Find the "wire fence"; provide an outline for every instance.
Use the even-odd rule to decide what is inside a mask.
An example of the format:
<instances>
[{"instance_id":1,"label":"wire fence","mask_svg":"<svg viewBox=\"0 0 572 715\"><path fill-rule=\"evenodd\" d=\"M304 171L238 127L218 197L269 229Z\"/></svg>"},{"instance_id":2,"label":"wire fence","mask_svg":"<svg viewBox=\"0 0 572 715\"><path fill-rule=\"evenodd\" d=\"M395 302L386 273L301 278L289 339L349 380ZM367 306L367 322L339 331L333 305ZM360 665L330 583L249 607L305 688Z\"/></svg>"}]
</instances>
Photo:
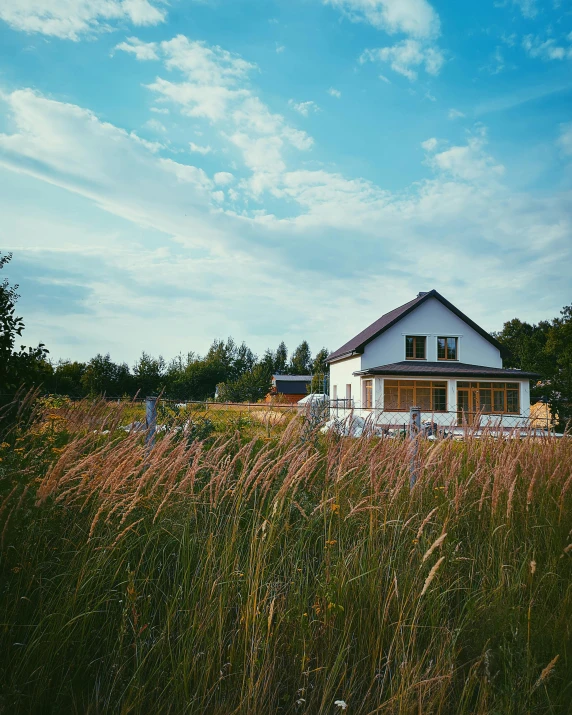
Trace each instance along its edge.
<instances>
[{"instance_id":1,"label":"wire fence","mask_svg":"<svg viewBox=\"0 0 572 715\"><path fill-rule=\"evenodd\" d=\"M209 427L219 431L238 429L252 432L261 431L269 437L280 432L293 418L301 418L309 431L335 431L342 435L360 436L370 434L382 437L402 437L412 435L411 410L388 410L375 407L358 407L350 400L332 400L319 394L301 403L259 402L218 402L210 400L176 400L159 396L149 397L125 397L73 398L53 396L43 398L52 417L66 418L69 424L83 424L84 420L81 413L90 413L89 423L105 425L110 421L108 414L114 413L121 429L154 432L175 429L205 433ZM485 434L505 437L510 435L557 436L556 426L548 412L545 416L474 412L458 409L443 411L428 411L421 408L410 408L417 410L419 425L414 432L428 438L452 437L462 439L469 434L480 436Z\"/></svg>"}]
</instances>

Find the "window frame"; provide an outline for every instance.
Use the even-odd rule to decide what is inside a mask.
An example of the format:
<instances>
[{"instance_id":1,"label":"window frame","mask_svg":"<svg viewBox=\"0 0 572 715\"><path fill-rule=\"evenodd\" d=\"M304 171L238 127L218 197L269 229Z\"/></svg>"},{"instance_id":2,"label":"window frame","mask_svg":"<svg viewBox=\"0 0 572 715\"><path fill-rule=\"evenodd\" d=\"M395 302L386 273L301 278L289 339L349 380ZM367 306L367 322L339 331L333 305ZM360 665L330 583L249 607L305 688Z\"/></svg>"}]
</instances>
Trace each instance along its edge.
<instances>
[{"instance_id":1,"label":"window frame","mask_svg":"<svg viewBox=\"0 0 572 715\"><path fill-rule=\"evenodd\" d=\"M405 359L408 360L427 361L427 335L405 335ZM417 349L417 341L419 340L424 341L424 357L416 357ZM408 339L413 339L413 357L407 357L407 343Z\"/></svg>"},{"instance_id":2,"label":"window frame","mask_svg":"<svg viewBox=\"0 0 572 715\"><path fill-rule=\"evenodd\" d=\"M458 404L458 390L468 390L471 396L475 390L478 394L482 391L486 392L490 392L490 409L484 409L480 407L477 409L484 414L505 415L521 415L521 382L502 381L496 382L494 380L470 381L457 380L456 388L457 392L456 400ZM517 400L516 411L508 410L509 402L508 393L510 392L513 396L516 392ZM496 396L502 393L503 397L503 409L498 409L495 407L496 401ZM481 403L480 393L478 399L479 406ZM491 386L489 387L480 387L482 384Z\"/></svg>"},{"instance_id":3,"label":"window frame","mask_svg":"<svg viewBox=\"0 0 572 715\"><path fill-rule=\"evenodd\" d=\"M362 380L362 405L364 409L373 409L373 379L370 378Z\"/></svg>"},{"instance_id":4,"label":"window frame","mask_svg":"<svg viewBox=\"0 0 572 715\"><path fill-rule=\"evenodd\" d=\"M448 412L448 380L426 380L408 379L388 378L384 380L383 392L384 406L384 411L391 412L409 412L411 406L419 406L422 413L441 414ZM418 389L430 389L430 399L431 407L427 408L421 407L417 394ZM397 407L388 406L387 393L387 388L397 388ZM444 390L444 396L445 400L444 409L435 409L435 390ZM406 406L401 406L404 402L401 398L402 390L413 390L412 405Z\"/></svg>"},{"instance_id":5,"label":"window frame","mask_svg":"<svg viewBox=\"0 0 572 715\"><path fill-rule=\"evenodd\" d=\"M436 339L437 341L436 345L437 359L439 361L459 361L459 337L451 335L439 335ZM453 358L448 357L449 348L448 343L449 340L455 340L455 357ZM439 357L439 340L445 340L445 357Z\"/></svg>"}]
</instances>

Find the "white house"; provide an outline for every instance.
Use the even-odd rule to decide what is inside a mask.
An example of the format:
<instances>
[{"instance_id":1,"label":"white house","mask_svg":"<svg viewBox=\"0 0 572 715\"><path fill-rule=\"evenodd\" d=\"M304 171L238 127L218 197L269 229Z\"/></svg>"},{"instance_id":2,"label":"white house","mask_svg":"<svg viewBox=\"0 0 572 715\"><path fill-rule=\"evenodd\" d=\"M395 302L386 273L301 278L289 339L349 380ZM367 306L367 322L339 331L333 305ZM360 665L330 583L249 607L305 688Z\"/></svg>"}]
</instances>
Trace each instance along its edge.
<instances>
[{"instance_id":1,"label":"white house","mask_svg":"<svg viewBox=\"0 0 572 715\"><path fill-rule=\"evenodd\" d=\"M408 421L409 407L418 406L422 411L421 419L444 425L475 423L478 414L481 422L511 427L521 426L530 415L530 379L539 378L537 374L503 368L503 346L435 290L421 293L413 300L384 315L329 356L331 407L342 417L351 409L365 417L370 415L376 423L397 426Z\"/></svg>"}]
</instances>

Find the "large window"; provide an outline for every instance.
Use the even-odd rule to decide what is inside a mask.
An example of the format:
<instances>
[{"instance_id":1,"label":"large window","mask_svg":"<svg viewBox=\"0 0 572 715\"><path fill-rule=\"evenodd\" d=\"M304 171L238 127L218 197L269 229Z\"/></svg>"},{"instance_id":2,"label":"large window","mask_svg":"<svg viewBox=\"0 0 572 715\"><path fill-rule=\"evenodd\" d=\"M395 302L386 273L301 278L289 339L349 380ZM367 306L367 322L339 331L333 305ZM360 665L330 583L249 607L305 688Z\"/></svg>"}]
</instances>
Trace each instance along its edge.
<instances>
[{"instance_id":1,"label":"large window","mask_svg":"<svg viewBox=\"0 0 572 715\"><path fill-rule=\"evenodd\" d=\"M384 384L384 410L389 411L406 411L415 406L420 407L422 411L438 412L447 411L447 383L443 381L397 380L385 379Z\"/></svg>"},{"instance_id":2,"label":"large window","mask_svg":"<svg viewBox=\"0 0 572 715\"><path fill-rule=\"evenodd\" d=\"M457 384L457 395L458 409L471 413L478 412L491 413L520 414L520 396L519 383L473 382L459 382Z\"/></svg>"},{"instance_id":3,"label":"large window","mask_svg":"<svg viewBox=\"0 0 572 715\"><path fill-rule=\"evenodd\" d=\"M373 405L373 379L367 379L363 381L363 407L366 409L371 409Z\"/></svg>"},{"instance_id":4,"label":"large window","mask_svg":"<svg viewBox=\"0 0 572 715\"><path fill-rule=\"evenodd\" d=\"M458 337L437 337L437 354L438 360L458 360Z\"/></svg>"},{"instance_id":5,"label":"large window","mask_svg":"<svg viewBox=\"0 0 572 715\"><path fill-rule=\"evenodd\" d=\"M426 359L426 336L406 336L406 359L410 360L419 359Z\"/></svg>"}]
</instances>

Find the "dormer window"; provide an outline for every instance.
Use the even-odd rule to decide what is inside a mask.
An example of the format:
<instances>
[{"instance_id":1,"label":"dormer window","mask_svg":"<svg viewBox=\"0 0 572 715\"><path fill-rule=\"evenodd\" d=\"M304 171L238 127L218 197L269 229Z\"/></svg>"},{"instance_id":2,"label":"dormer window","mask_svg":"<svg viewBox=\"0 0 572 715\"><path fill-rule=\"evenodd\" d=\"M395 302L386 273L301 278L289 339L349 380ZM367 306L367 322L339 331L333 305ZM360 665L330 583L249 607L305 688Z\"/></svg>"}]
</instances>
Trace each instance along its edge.
<instances>
[{"instance_id":1,"label":"dormer window","mask_svg":"<svg viewBox=\"0 0 572 715\"><path fill-rule=\"evenodd\" d=\"M454 361L458 360L458 337L437 337L437 354L438 360L450 360Z\"/></svg>"},{"instance_id":2,"label":"dormer window","mask_svg":"<svg viewBox=\"0 0 572 715\"><path fill-rule=\"evenodd\" d=\"M406 360L426 360L426 336L406 336Z\"/></svg>"}]
</instances>

